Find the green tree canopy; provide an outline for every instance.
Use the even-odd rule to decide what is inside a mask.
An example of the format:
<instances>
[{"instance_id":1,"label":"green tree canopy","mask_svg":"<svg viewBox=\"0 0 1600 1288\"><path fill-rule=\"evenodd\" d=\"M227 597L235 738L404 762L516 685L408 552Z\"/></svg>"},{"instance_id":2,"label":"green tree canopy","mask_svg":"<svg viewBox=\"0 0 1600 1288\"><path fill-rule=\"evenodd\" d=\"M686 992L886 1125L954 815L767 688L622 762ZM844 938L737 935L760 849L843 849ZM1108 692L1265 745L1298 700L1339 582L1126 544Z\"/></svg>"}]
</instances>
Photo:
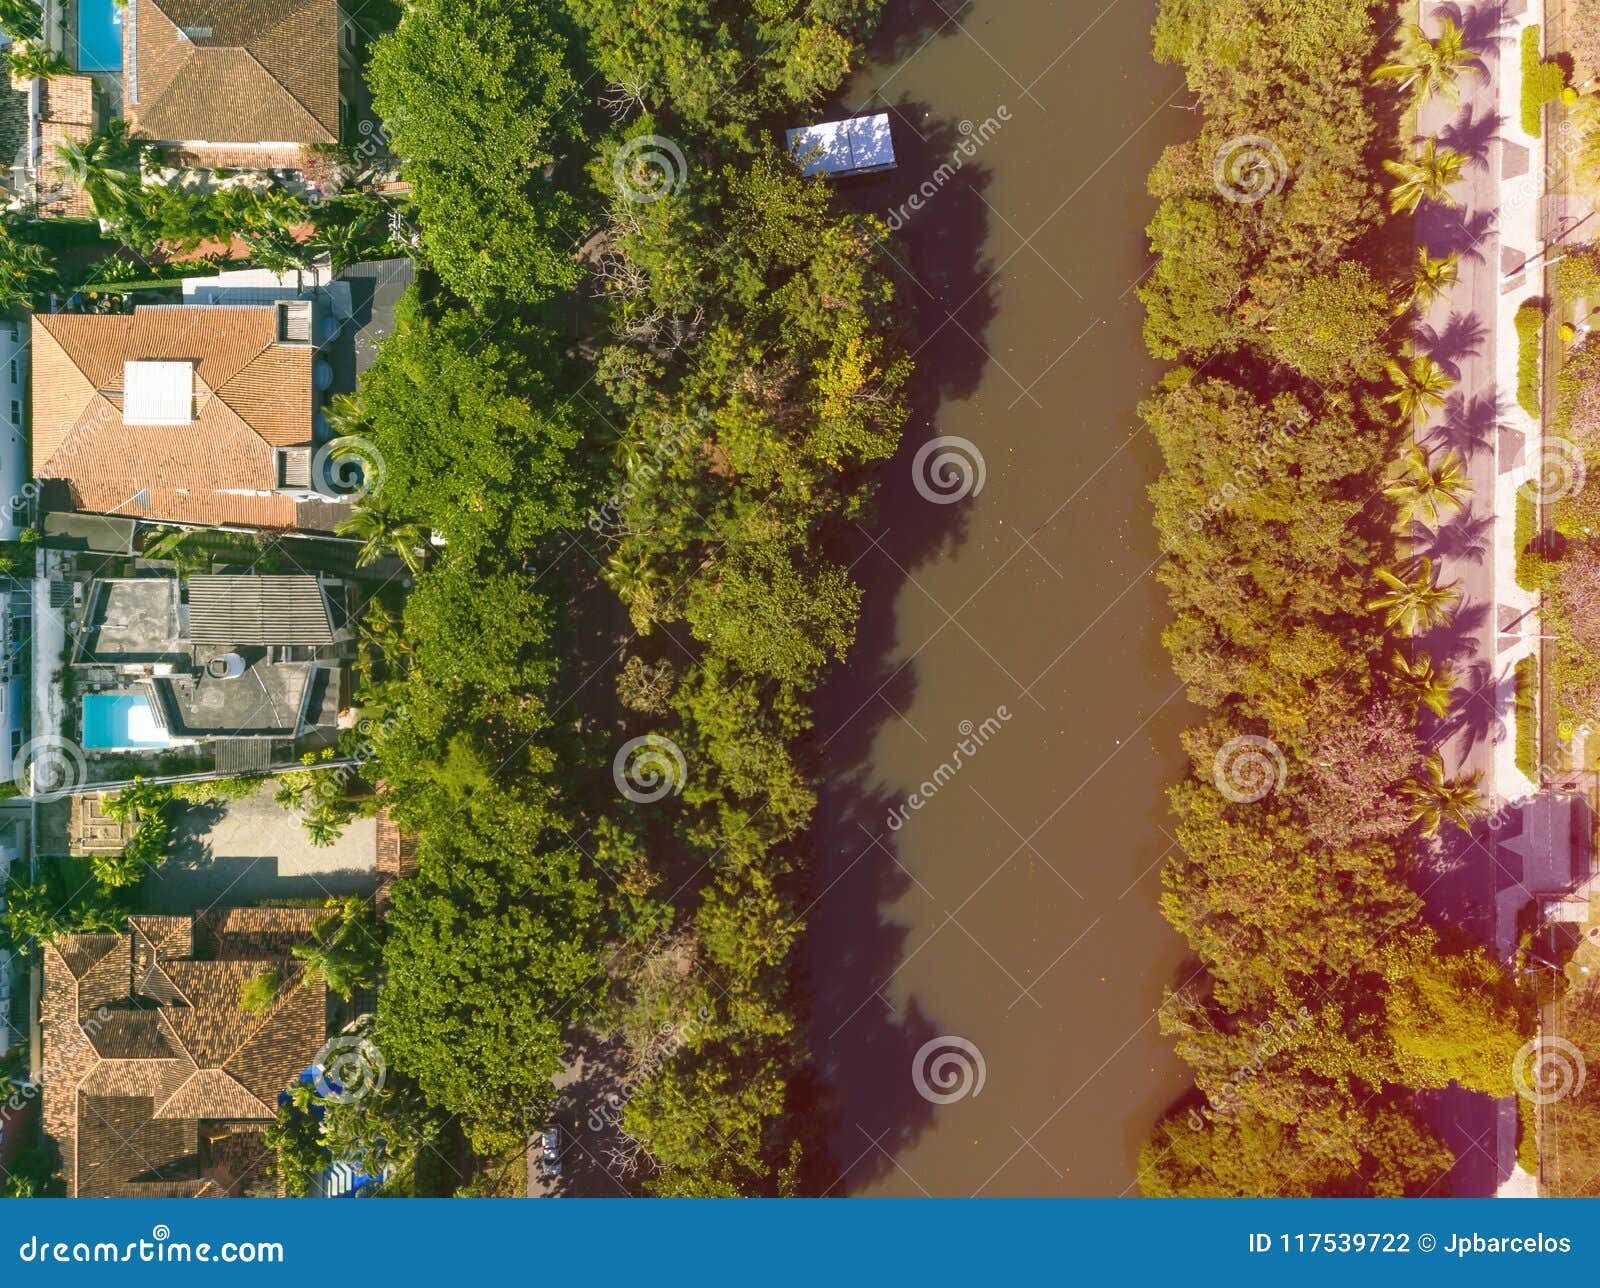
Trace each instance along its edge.
<instances>
[{"instance_id":1,"label":"green tree canopy","mask_svg":"<svg viewBox=\"0 0 1600 1288\"><path fill-rule=\"evenodd\" d=\"M576 206L565 188L550 184L543 172L581 139L579 87L568 65L568 32L559 8L536 0L421 0L408 6L398 26L375 42L367 71L373 99L413 188L426 253L452 291L479 306L498 299L532 303L575 285L580 273L571 251L584 230Z\"/></svg>"}]
</instances>

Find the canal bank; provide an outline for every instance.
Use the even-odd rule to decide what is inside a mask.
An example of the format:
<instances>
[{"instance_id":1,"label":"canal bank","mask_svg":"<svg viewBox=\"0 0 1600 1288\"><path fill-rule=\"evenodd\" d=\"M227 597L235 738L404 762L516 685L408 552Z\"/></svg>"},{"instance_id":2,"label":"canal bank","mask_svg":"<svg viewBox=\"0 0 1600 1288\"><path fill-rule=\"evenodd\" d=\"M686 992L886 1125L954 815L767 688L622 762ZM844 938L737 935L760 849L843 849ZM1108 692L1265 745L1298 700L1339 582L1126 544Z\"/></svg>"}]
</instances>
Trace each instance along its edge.
<instances>
[{"instance_id":1,"label":"canal bank","mask_svg":"<svg viewBox=\"0 0 1600 1288\"><path fill-rule=\"evenodd\" d=\"M818 870L805 961L814 995L811 1041L825 1082L835 1194L1117 1194L1136 1191L1136 1151L1160 1112L1189 1085L1155 1018L1164 988L1183 967L1183 943L1157 913L1161 864L1171 845L1163 788L1182 772L1177 734L1190 716L1158 638L1166 616L1145 489L1158 473L1157 452L1135 417L1136 402L1161 372L1144 353L1135 288L1149 261L1143 230L1153 210L1144 179L1164 145L1192 128L1179 75L1149 61L1154 0L1116 0L1091 6L1059 0L929 0L892 6L873 61L844 98L850 112L889 111L900 165L894 173L845 186L848 199L896 227L900 296L916 313L917 408L873 519L853 534L867 608L856 648L819 699L817 737L823 792L812 844Z\"/></svg>"}]
</instances>

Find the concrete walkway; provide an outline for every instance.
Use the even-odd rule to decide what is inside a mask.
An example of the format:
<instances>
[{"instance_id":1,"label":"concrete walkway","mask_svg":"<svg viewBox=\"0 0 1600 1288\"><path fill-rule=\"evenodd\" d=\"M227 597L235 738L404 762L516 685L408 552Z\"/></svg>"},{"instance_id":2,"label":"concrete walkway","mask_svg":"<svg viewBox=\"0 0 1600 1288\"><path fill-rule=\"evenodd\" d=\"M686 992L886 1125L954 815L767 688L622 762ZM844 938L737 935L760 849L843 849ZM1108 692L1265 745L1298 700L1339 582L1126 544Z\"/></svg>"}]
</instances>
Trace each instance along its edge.
<instances>
[{"instance_id":1,"label":"concrete walkway","mask_svg":"<svg viewBox=\"0 0 1600 1288\"><path fill-rule=\"evenodd\" d=\"M1460 254L1460 281L1414 328L1415 347L1433 357L1457 382L1444 407L1417 430L1416 440L1435 453L1453 449L1464 457L1474 490L1469 504L1436 532L1416 528L1412 549L1435 560L1441 583L1454 583L1461 596L1453 623L1420 639L1422 651L1456 671L1457 698L1446 718L1425 731L1453 776L1479 774L1484 795L1504 800L1518 799L1536 788L1514 765L1514 663L1537 645L1536 597L1515 586L1515 490L1538 471L1538 426L1516 403L1516 307L1538 288L1537 272L1523 273L1520 264L1538 250L1538 142L1522 132L1518 118L1516 56L1522 28L1532 19L1525 0L1522 13L1513 15L1516 5L1424 3L1424 25L1436 31L1440 16L1454 15L1468 31L1470 44L1480 51L1486 75L1462 77L1460 106L1436 97L1419 112L1418 131L1470 156L1463 180L1453 189L1460 206L1425 205L1416 222L1418 241L1431 255Z\"/></svg>"},{"instance_id":2,"label":"concrete walkway","mask_svg":"<svg viewBox=\"0 0 1600 1288\"><path fill-rule=\"evenodd\" d=\"M1455 208L1426 203L1415 222L1418 241L1432 255L1459 254L1459 282L1413 329L1416 349L1433 357L1457 382L1444 407L1418 428L1415 440L1435 454L1452 449L1463 457L1474 489L1469 504L1435 531L1414 529L1413 551L1434 558L1441 584L1454 584L1461 595L1453 622L1419 639L1419 649L1455 673L1457 692L1443 720L1425 716L1424 737L1438 749L1451 778L1474 776L1497 813L1469 833L1447 827L1440 853L1421 856L1438 874L1420 881L1433 914L1472 930L1504 960L1514 950L1517 914L1533 897L1516 843L1525 823L1520 809L1507 807L1538 792L1515 762L1515 666L1538 648L1538 599L1516 584L1516 491L1539 474L1540 426L1516 401L1518 347L1514 319L1519 304L1542 291L1540 269L1526 265L1541 250L1539 222L1543 171L1541 144L1521 129L1519 53L1522 30L1539 17L1529 0L1460 4L1423 1L1421 23L1435 34L1443 17L1455 19L1482 60L1483 76L1463 75L1459 105L1435 98L1419 110L1417 130L1469 156ZM1516 1168L1516 1102L1458 1093L1437 1097L1430 1114L1461 1156L1452 1177L1458 1194L1527 1194L1529 1178Z\"/></svg>"}]
</instances>

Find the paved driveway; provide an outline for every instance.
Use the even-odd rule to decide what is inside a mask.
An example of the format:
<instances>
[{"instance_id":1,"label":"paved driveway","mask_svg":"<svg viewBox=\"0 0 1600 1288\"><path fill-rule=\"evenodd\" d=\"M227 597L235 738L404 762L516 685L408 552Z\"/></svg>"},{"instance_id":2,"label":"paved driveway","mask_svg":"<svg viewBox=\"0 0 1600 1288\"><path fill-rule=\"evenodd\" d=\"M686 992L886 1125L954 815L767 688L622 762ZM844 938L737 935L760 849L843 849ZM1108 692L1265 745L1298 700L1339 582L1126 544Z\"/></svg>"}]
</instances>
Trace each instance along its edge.
<instances>
[{"instance_id":1,"label":"paved driveway","mask_svg":"<svg viewBox=\"0 0 1600 1288\"><path fill-rule=\"evenodd\" d=\"M154 873L146 876L141 891L146 908L154 912L180 914L207 907L247 906L263 899L310 898L372 893L376 885L376 824L374 819L358 819L349 825L337 844L321 849L310 846L296 816L276 805L270 784L253 796L223 804L191 807L178 819L170 858Z\"/></svg>"}]
</instances>

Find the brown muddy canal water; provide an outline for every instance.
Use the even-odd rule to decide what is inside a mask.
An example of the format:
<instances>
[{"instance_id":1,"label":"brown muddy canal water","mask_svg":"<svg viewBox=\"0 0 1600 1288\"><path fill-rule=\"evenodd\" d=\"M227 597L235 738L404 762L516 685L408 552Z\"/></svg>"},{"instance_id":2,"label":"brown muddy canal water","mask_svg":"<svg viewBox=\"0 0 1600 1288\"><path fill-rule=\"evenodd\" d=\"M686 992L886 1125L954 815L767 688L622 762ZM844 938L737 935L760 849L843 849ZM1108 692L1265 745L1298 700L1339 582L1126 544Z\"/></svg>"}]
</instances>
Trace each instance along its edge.
<instances>
[{"instance_id":1,"label":"brown muddy canal water","mask_svg":"<svg viewBox=\"0 0 1600 1288\"><path fill-rule=\"evenodd\" d=\"M820 697L823 793L815 835L819 872L805 959L815 997L811 1040L826 1082L836 1194L1116 1195L1135 1192L1138 1144L1188 1079L1159 1032L1154 1010L1183 963L1183 944L1157 913L1161 863L1171 844L1163 789L1182 769L1177 733L1191 716L1158 641L1166 615L1145 491L1157 470L1156 448L1135 420L1135 404L1158 373L1141 345L1137 283L1147 268L1145 176L1164 146L1193 128L1179 74L1149 61L1154 0L893 0L871 64L851 86L845 110L890 112L899 168L845 185L849 200L899 226L900 297L916 311L917 404L903 451L887 468L880 511L853 536L867 610L856 647Z\"/></svg>"}]
</instances>

